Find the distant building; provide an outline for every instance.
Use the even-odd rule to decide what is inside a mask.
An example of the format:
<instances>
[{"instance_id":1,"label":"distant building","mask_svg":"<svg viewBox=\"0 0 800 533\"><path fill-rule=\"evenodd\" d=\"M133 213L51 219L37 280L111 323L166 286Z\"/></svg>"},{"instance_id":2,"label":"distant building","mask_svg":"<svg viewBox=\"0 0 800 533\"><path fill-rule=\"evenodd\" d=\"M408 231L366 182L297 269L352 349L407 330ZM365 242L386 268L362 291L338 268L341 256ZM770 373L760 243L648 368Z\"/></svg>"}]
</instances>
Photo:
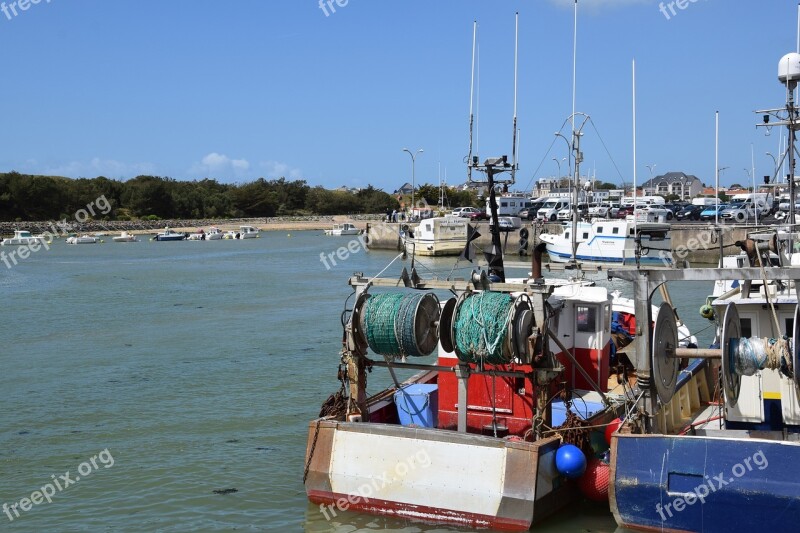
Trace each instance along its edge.
<instances>
[{"instance_id":1,"label":"distant building","mask_svg":"<svg viewBox=\"0 0 800 533\"><path fill-rule=\"evenodd\" d=\"M339 192L352 193L356 193L360 191L362 189L358 188L353 188L344 185L336 189L334 189L334 191Z\"/></svg>"},{"instance_id":2,"label":"distant building","mask_svg":"<svg viewBox=\"0 0 800 533\"><path fill-rule=\"evenodd\" d=\"M536 198L542 197L546 197L550 195L550 191L558 188L559 186L560 179L556 178L541 178L537 183L535 188L534 188L532 196Z\"/></svg>"},{"instance_id":3,"label":"distant building","mask_svg":"<svg viewBox=\"0 0 800 533\"><path fill-rule=\"evenodd\" d=\"M407 195L411 195L414 190L414 189L410 183L407 182L398 189L394 191L394 194Z\"/></svg>"},{"instance_id":4,"label":"distant building","mask_svg":"<svg viewBox=\"0 0 800 533\"><path fill-rule=\"evenodd\" d=\"M670 172L655 177L645 182L641 187L645 195L654 195L665 196L674 195L684 200L690 199L700 194L703 189L703 185L697 177L692 175L688 175L682 172Z\"/></svg>"}]
</instances>

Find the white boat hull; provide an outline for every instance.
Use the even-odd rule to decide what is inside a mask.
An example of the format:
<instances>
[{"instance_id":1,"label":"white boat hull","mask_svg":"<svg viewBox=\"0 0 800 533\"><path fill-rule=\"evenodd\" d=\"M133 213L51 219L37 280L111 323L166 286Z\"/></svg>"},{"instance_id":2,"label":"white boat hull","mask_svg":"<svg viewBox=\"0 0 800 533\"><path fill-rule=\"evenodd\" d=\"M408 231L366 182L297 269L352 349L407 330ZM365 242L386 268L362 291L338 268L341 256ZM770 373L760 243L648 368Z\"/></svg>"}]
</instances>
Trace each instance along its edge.
<instances>
[{"instance_id":1,"label":"white boat hull","mask_svg":"<svg viewBox=\"0 0 800 533\"><path fill-rule=\"evenodd\" d=\"M634 226L633 221L596 221L590 223L582 222L578 224L576 259L582 262L628 264L636 264L636 242L631 233ZM647 234L641 235L643 253L639 259L639 264L662 264L666 266L672 266L671 242L668 232L668 226L663 225L664 238L656 239ZM565 263L571 261L573 256L572 229L568 223L561 234L542 233L539 238L546 243L547 251L551 261L555 263ZM639 224L641 230L647 224ZM657 228L653 223L648 225ZM617 233L611 233L616 228Z\"/></svg>"},{"instance_id":2,"label":"white boat hull","mask_svg":"<svg viewBox=\"0 0 800 533\"><path fill-rule=\"evenodd\" d=\"M439 217L422 221L412 232L414 237L405 237L405 248L408 253L424 256L457 256L462 253L467 243L468 225L466 221L450 217Z\"/></svg>"}]
</instances>

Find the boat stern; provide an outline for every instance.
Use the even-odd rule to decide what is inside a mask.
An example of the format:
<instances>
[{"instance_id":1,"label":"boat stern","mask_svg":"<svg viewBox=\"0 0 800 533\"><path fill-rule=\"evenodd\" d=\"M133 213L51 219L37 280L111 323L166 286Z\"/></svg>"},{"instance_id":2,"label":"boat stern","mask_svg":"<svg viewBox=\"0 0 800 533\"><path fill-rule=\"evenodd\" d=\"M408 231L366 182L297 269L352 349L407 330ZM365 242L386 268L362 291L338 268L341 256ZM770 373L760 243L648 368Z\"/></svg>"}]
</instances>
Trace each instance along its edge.
<instances>
[{"instance_id":1,"label":"boat stern","mask_svg":"<svg viewBox=\"0 0 800 533\"><path fill-rule=\"evenodd\" d=\"M320 505L320 512L330 516L345 510L400 516L420 521L513 531L525 531L535 522L551 514L570 501L573 488L558 475L555 466L555 455L560 442L557 437L534 442L496 438L440 430L379 424L347 423L322 419L310 423L307 449L305 486L310 501Z\"/></svg>"}]
</instances>

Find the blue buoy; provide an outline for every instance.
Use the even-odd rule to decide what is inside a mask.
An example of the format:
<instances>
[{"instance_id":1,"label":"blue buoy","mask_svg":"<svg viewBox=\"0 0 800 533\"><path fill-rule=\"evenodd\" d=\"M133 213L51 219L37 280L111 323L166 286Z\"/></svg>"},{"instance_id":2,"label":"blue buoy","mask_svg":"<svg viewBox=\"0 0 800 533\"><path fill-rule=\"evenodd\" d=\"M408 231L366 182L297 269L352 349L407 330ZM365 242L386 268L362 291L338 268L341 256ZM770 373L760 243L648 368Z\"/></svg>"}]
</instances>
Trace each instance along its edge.
<instances>
[{"instance_id":1,"label":"blue buoy","mask_svg":"<svg viewBox=\"0 0 800 533\"><path fill-rule=\"evenodd\" d=\"M570 479L575 479L580 477L585 472L587 464L586 459L582 451L574 445L569 444L565 444L558 449L556 455L556 467L559 473Z\"/></svg>"}]
</instances>

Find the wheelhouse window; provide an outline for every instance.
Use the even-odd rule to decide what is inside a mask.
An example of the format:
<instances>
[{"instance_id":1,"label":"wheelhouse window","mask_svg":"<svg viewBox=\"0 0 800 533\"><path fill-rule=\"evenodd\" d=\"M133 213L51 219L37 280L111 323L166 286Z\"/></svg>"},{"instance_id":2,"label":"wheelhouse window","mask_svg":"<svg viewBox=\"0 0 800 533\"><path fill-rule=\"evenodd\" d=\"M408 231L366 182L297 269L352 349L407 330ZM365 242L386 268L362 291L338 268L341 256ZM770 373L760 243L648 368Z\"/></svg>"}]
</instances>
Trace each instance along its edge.
<instances>
[{"instance_id":1,"label":"wheelhouse window","mask_svg":"<svg viewBox=\"0 0 800 533\"><path fill-rule=\"evenodd\" d=\"M577 332L596 332L596 326L597 310L595 306L578 306L576 316Z\"/></svg>"},{"instance_id":2,"label":"wheelhouse window","mask_svg":"<svg viewBox=\"0 0 800 533\"><path fill-rule=\"evenodd\" d=\"M619 227L613 227L612 230L612 234L616 235L619 234Z\"/></svg>"}]
</instances>

